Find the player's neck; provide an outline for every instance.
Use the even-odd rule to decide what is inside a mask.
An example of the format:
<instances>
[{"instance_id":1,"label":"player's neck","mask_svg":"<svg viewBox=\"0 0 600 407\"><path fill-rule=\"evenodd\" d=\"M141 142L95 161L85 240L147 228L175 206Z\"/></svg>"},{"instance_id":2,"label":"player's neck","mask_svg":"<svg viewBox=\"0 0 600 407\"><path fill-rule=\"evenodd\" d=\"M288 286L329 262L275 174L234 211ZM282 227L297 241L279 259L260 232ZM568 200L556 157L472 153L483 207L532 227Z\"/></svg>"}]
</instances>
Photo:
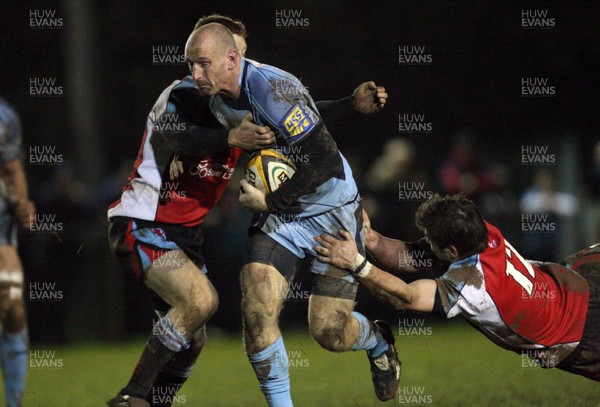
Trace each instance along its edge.
<instances>
[{"instance_id":1,"label":"player's neck","mask_svg":"<svg viewBox=\"0 0 600 407\"><path fill-rule=\"evenodd\" d=\"M219 93L231 99L235 100L239 99L241 92L241 85L238 79L240 72L240 65L238 64L231 76L227 84Z\"/></svg>"}]
</instances>

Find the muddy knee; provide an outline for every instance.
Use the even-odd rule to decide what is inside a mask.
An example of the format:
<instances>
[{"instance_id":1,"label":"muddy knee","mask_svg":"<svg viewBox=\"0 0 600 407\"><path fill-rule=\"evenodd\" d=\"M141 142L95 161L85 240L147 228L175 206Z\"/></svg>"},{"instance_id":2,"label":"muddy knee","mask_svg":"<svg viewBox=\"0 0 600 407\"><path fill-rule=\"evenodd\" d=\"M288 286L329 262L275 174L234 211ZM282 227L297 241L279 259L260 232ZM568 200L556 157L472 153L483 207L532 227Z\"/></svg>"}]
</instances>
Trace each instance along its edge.
<instances>
[{"instance_id":1,"label":"muddy knee","mask_svg":"<svg viewBox=\"0 0 600 407\"><path fill-rule=\"evenodd\" d=\"M309 331L312 337L324 348L333 352L341 352L350 350L356 338L351 333L352 329L351 322L351 314L354 302L350 301L312 295L309 304Z\"/></svg>"},{"instance_id":2,"label":"muddy knee","mask_svg":"<svg viewBox=\"0 0 600 407\"><path fill-rule=\"evenodd\" d=\"M323 348L333 352L341 352L349 350L349 348L344 337L344 330L343 325L337 324L311 324L309 329L311 335L317 342Z\"/></svg>"}]
</instances>

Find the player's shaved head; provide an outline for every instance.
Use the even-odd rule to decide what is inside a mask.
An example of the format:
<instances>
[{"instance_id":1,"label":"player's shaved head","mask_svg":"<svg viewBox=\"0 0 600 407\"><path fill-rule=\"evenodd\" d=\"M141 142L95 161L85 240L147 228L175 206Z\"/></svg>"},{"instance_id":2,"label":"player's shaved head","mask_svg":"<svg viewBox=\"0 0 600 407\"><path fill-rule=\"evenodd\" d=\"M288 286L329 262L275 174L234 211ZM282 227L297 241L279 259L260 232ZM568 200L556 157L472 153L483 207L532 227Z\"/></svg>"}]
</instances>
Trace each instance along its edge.
<instances>
[{"instance_id":1,"label":"player's shaved head","mask_svg":"<svg viewBox=\"0 0 600 407\"><path fill-rule=\"evenodd\" d=\"M237 49L232 33L223 25L218 23L210 23L200 27L192 32L186 44L185 54L192 57L198 56L198 51L202 50L210 53L216 55L224 53L232 49Z\"/></svg>"},{"instance_id":2,"label":"player's shaved head","mask_svg":"<svg viewBox=\"0 0 600 407\"><path fill-rule=\"evenodd\" d=\"M235 96L240 93L237 79L240 68L240 54L233 35L224 25L217 23L209 23L194 30L186 43L185 54L193 79L196 83L201 94L205 96L210 96L218 93Z\"/></svg>"}]
</instances>

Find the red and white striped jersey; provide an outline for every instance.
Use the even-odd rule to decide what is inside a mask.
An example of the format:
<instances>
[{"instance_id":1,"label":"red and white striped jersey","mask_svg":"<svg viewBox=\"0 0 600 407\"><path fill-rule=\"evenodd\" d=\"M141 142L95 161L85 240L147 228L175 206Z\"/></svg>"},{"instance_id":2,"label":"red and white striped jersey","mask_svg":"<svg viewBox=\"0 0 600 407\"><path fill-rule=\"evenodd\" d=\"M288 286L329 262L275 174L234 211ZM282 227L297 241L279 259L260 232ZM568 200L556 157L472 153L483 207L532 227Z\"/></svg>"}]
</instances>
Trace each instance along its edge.
<instances>
[{"instance_id":1,"label":"red and white striped jersey","mask_svg":"<svg viewBox=\"0 0 600 407\"><path fill-rule=\"evenodd\" d=\"M148 117L144 134L132 174L122 192L121 198L109 206L108 217L122 216L184 226L195 226L203 222L207 214L217 203L233 173L242 150L238 148L228 148L225 142L222 151L191 160L184 160L184 173L172 182L169 177L169 168L174 158L173 146L164 133L179 133L178 137L191 137L192 128L196 135L200 134L199 126L222 129L210 111L206 102L201 96L191 78L187 77L182 81L176 81L163 91Z\"/></svg>"},{"instance_id":2,"label":"red and white striped jersey","mask_svg":"<svg viewBox=\"0 0 600 407\"><path fill-rule=\"evenodd\" d=\"M488 244L485 251L451 264L446 273L436 280L441 307L448 318L460 315L494 342L502 347L537 359L543 367L554 367L568 355L578 344L582 336L588 308L589 286L586 280L574 271L553 263L539 263L526 260L505 240L497 228L486 222L488 233Z\"/></svg>"}]
</instances>

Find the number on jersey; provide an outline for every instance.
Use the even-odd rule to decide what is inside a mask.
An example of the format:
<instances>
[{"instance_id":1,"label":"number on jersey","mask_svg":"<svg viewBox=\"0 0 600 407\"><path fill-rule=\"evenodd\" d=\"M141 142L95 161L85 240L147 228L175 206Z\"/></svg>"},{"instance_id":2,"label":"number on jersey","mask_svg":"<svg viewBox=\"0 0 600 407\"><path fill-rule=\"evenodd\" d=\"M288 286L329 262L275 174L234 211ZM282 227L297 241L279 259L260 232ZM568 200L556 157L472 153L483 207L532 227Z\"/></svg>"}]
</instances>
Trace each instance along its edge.
<instances>
[{"instance_id":1,"label":"number on jersey","mask_svg":"<svg viewBox=\"0 0 600 407\"><path fill-rule=\"evenodd\" d=\"M531 278L535 278L535 272L530 263L526 260L505 240L506 252L506 257L507 261L506 266L506 275L511 277L531 296L534 284L525 274L524 271L527 271ZM517 259L520 264L515 264ZM521 270L519 271L518 266Z\"/></svg>"}]
</instances>

